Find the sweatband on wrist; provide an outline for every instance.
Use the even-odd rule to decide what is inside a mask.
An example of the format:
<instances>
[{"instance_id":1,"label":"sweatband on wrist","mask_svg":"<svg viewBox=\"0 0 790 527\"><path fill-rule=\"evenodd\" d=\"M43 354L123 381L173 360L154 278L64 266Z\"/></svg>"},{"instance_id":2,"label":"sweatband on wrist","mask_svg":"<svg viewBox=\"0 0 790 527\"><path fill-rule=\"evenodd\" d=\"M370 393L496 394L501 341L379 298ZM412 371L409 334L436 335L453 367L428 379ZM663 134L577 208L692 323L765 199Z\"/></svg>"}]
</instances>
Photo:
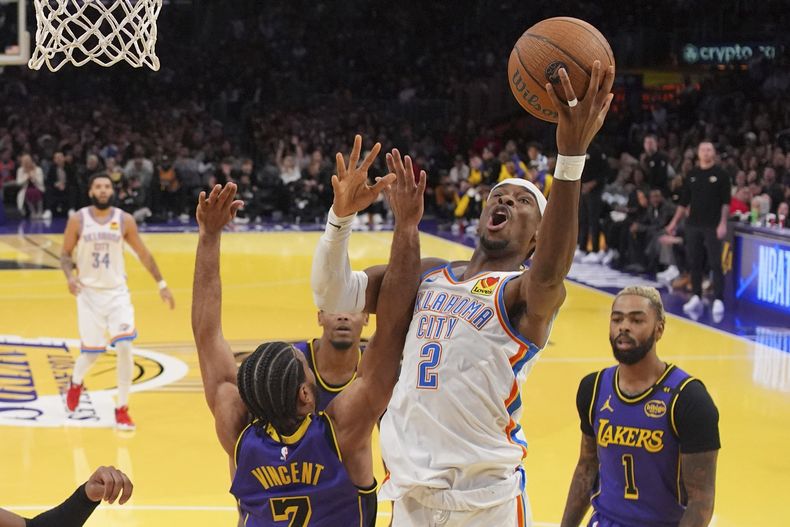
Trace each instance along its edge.
<instances>
[{"instance_id":1,"label":"sweatband on wrist","mask_svg":"<svg viewBox=\"0 0 790 527\"><path fill-rule=\"evenodd\" d=\"M557 158L556 166L554 175L554 179L562 181L577 181L581 178L586 159L586 155L572 156L565 156L560 154Z\"/></svg>"},{"instance_id":2,"label":"sweatband on wrist","mask_svg":"<svg viewBox=\"0 0 790 527\"><path fill-rule=\"evenodd\" d=\"M365 308L368 279L366 272L361 271L352 272L348 255L348 243L352 230L351 226L356 214L338 218L330 208L326 229L320 238L314 254L311 276L311 285L315 304L319 309L332 313L361 312Z\"/></svg>"},{"instance_id":3,"label":"sweatband on wrist","mask_svg":"<svg viewBox=\"0 0 790 527\"><path fill-rule=\"evenodd\" d=\"M84 524L99 504L99 502L94 502L89 499L85 491L85 484L82 484L65 502L50 510L40 514L34 518L26 521L26 527L80 527Z\"/></svg>"},{"instance_id":4,"label":"sweatband on wrist","mask_svg":"<svg viewBox=\"0 0 790 527\"><path fill-rule=\"evenodd\" d=\"M343 217L338 217L334 212L332 208L329 209L327 220L327 224L325 230L325 234L329 240L348 238L350 235L353 222L356 217L356 213Z\"/></svg>"},{"instance_id":5,"label":"sweatband on wrist","mask_svg":"<svg viewBox=\"0 0 790 527\"><path fill-rule=\"evenodd\" d=\"M158 286L159 290L162 290L168 287L167 284L167 282L163 279L158 282Z\"/></svg>"}]
</instances>

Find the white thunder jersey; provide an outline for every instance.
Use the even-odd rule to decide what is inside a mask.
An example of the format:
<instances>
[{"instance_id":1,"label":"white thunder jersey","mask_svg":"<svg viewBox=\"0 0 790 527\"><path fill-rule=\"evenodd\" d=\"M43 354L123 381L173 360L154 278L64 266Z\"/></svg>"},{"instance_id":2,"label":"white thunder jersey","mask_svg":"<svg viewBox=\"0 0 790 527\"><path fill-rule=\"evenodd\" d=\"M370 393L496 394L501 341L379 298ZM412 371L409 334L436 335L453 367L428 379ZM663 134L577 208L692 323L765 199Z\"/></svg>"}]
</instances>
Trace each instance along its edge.
<instances>
[{"instance_id":1,"label":"white thunder jersey","mask_svg":"<svg viewBox=\"0 0 790 527\"><path fill-rule=\"evenodd\" d=\"M101 220L94 217L92 207L85 207L77 211L81 218L81 228L79 240L77 246L77 257L76 262L80 283L87 287L101 289L113 289L126 285L126 278L124 260L123 211L117 208L112 208L109 215Z\"/></svg>"},{"instance_id":2,"label":"white thunder jersey","mask_svg":"<svg viewBox=\"0 0 790 527\"><path fill-rule=\"evenodd\" d=\"M379 495L383 499L398 499L408 494L427 507L450 510L467 510L495 506L518 496L524 489L525 479L521 463L528 449L519 422L521 411L520 389L540 349L522 337L510 324L504 304L503 295L506 283L521 274L517 272L486 272L464 281L458 281L448 265L424 275L416 300L414 313L406 340L399 379L381 425L382 454L391 475L385 482Z\"/></svg>"}]
</instances>

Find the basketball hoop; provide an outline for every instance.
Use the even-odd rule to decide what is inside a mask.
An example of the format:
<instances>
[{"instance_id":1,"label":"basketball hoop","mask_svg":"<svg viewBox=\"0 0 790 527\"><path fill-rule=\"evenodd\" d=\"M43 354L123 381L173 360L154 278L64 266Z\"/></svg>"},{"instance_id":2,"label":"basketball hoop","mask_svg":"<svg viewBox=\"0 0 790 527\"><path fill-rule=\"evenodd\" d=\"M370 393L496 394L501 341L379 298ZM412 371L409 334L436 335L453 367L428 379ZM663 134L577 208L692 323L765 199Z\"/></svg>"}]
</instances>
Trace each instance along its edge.
<instances>
[{"instance_id":1,"label":"basketball hoop","mask_svg":"<svg viewBox=\"0 0 790 527\"><path fill-rule=\"evenodd\" d=\"M161 66L155 52L157 36L157 18L162 6L162 0L34 0L37 22L35 50L28 64L31 69L38 70L45 64L52 71L57 71L69 62L78 68L91 61L105 67L109 67L123 60L136 68L147 66L156 72Z\"/></svg>"}]
</instances>

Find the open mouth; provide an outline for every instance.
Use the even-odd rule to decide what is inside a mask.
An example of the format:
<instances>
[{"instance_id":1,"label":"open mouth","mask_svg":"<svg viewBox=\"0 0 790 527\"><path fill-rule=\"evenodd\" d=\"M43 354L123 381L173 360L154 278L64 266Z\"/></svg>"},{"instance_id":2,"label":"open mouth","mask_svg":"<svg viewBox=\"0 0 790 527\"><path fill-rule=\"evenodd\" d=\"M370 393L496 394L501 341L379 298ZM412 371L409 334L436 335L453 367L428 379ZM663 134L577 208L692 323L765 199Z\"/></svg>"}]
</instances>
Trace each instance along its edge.
<instances>
[{"instance_id":1,"label":"open mouth","mask_svg":"<svg viewBox=\"0 0 790 527\"><path fill-rule=\"evenodd\" d=\"M497 231L503 229L510 217L510 211L503 205L498 205L492 209L487 226L489 231Z\"/></svg>"},{"instance_id":2,"label":"open mouth","mask_svg":"<svg viewBox=\"0 0 790 527\"><path fill-rule=\"evenodd\" d=\"M348 326L341 325L336 327L335 331L346 332L350 332L351 330L352 329Z\"/></svg>"}]
</instances>

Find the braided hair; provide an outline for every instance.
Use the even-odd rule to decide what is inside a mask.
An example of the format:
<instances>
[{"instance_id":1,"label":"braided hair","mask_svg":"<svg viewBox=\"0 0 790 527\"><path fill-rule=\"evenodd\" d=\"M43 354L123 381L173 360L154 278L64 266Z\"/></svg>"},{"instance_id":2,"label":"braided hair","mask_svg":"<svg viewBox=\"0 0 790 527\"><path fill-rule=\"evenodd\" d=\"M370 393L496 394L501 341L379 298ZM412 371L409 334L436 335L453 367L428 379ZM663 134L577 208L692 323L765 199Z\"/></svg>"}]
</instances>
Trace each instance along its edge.
<instances>
[{"instance_id":1,"label":"braided hair","mask_svg":"<svg viewBox=\"0 0 790 527\"><path fill-rule=\"evenodd\" d=\"M297 415L297 398L300 385L305 382L305 370L296 355L297 351L290 344L283 342L272 342L262 344L242 362L237 375L237 384L240 395L256 422L256 427L260 429L270 425L281 435L290 435L296 431L300 421Z\"/></svg>"}]
</instances>

